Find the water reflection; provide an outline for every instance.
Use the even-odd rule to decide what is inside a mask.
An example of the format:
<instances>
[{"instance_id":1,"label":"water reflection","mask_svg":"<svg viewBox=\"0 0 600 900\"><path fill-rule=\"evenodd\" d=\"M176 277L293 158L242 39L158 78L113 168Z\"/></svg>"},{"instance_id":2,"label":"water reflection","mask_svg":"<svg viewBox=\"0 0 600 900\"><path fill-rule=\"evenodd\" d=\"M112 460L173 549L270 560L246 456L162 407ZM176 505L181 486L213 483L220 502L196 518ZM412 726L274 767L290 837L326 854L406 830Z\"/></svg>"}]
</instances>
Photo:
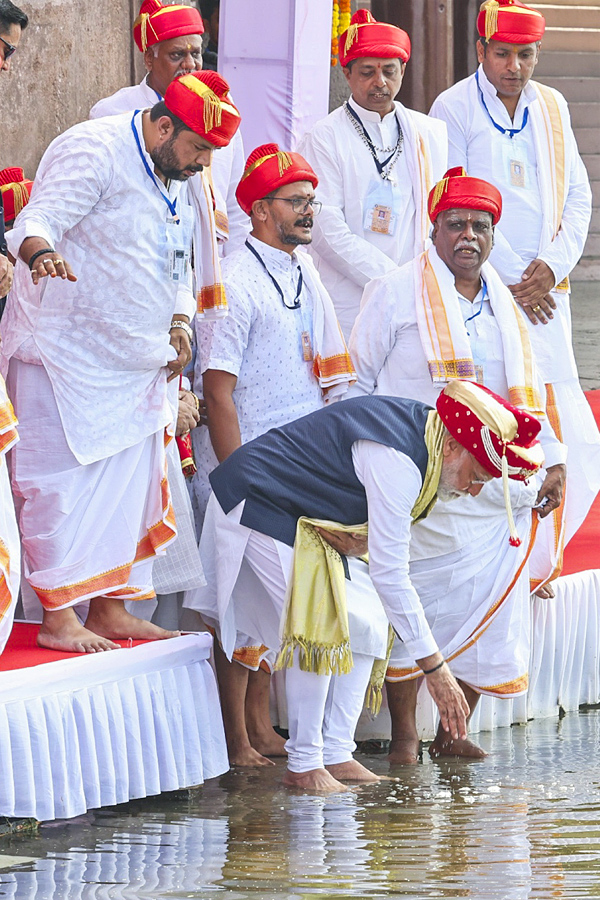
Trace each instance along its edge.
<instances>
[{"instance_id":1,"label":"water reflection","mask_svg":"<svg viewBox=\"0 0 600 900\"><path fill-rule=\"evenodd\" d=\"M569 716L560 722L549 720L479 736L492 755L482 763L444 762L396 771L399 780L328 798L290 794L279 787L281 768L256 772L233 771L190 795L149 800L90 814L74 822L44 826L38 837L12 837L0 850L8 854L39 858L36 863L0 871L0 898L23 900L128 900L132 898L201 898L205 900L299 900L402 897L411 900L442 898L481 900L579 900L600 896L600 772L597 761L600 733L600 710ZM382 772L388 770L384 758L370 760Z\"/></svg>"}]
</instances>

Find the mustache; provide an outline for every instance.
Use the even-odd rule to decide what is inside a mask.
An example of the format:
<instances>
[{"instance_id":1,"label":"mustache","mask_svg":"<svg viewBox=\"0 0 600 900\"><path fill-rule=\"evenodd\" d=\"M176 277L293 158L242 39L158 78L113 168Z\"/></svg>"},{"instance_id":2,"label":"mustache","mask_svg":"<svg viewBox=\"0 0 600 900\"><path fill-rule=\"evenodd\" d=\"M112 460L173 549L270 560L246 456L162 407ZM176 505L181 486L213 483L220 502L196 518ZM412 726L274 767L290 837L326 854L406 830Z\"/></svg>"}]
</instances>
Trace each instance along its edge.
<instances>
[{"instance_id":1,"label":"mustache","mask_svg":"<svg viewBox=\"0 0 600 900\"><path fill-rule=\"evenodd\" d=\"M456 252L460 250L465 249L473 250L479 254L480 252L479 246L475 242L461 241L455 245L454 250Z\"/></svg>"}]
</instances>

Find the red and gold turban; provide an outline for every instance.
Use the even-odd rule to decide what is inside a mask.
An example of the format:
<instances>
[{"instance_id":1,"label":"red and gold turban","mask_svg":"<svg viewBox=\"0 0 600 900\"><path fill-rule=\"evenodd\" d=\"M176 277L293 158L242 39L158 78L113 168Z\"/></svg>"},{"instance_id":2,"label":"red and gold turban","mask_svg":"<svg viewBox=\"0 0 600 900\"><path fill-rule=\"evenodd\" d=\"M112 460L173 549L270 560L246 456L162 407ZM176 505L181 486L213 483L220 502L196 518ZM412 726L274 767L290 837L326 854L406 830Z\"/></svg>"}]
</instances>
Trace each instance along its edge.
<instances>
[{"instance_id":1,"label":"red and gold turban","mask_svg":"<svg viewBox=\"0 0 600 900\"><path fill-rule=\"evenodd\" d=\"M10 226L22 208L28 203L33 185L33 181L25 179L23 169L18 167L11 167L0 171L0 191L2 198L5 224Z\"/></svg>"},{"instance_id":2,"label":"red and gold turban","mask_svg":"<svg viewBox=\"0 0 600 900\"><path fill-rule=\"evenodd\" d=\"M510 543L515 546L520 545L521 541L516 531L511 509L508 479L525 481L544 465L544 455L537 437L541 427L539 420L527 410L520 409L482 385L457 379L450 382L438 397L436 406L438 414L451 435L495 478L502 477L504 486L504 496L510 530Z\"/></svg>"},{"instance_id":3,"label":"red and gold turban","mask_svg":"<svg viewBox=\"0 0 600 900\"><path fill-rule=\"evenodd\" d=\"M502 197L496 187L484 180L468 176L463 167L455 167L447 171L443 179L434 186L429 195L428 202L428 211L430 219L433 223L443 210L458 208L487 211L492 214L493 225L497 224L502 212Z\"/></svg>"},{"instance_id":4,"label":"red and gold turban","mask_svg":"<svg viewBox=\"0 0 600 900\"><path fill-rule=\"evenodd\" d=\"M216 147L223 147L229 144L241 122L240 114L228 96L229 86L225 79L216 72L206 70L185 74L173 80L166 90L164 101L168 109L185 123L191 130L200 135Z\"/></svg>"},{"instance_id":5,"label":"red and gold turban","mask_svg":"<svg viewBox=\"0 0 600 900\"><path fill-rule=\"evenodd\" d=\"M540 41L545 31L545 20L542 14L536 10L528 7L519 0L487 0L481 5L477 20L477 27L479 35L489 40L513 44L527 44Z\"/></svg>"},{"instance_id":6,"label":"red and gold turban","mask_svg":"<svg viewBox=\"0 0 600 900\"><path fill-rule=\"evenodd\" d=\"M164 5L158 0L143 0L139 14L134 23L133 30L134 40L140 51L144 52L149 47L160 42L182 36L195 34L200 35L205 31L200 13L195 7L183 5Z\"/></svg>"},{"instance_id":7,"label":"red and gold turban","mask_svg":"<svg viewBox=\"0 0 600 900\"><path fill-rule=\"evenodd\" d=\"M399 58L402 62L406 62L410 59L411 49L410 38L406 32L391 24L377 22L368 10L360 9L352 16L350 27L339 37L339 58L341 66L345 67L352 60L363 57L384 58Z\"/></svg>"},{"instance_id":8,"label":"red and gold turban","mask_svg":"<svg viewBox=\"0 0 600 900\"><path fill-rule=\"evenodd\" d=\"M318 183L318 178L308 162L298 153L281 151L277 144L272 143L259 146L248 157L243 175L236 190L236 197L241 207L248 216L254 202L263 198L273 191L287 184L303 181L310 181L315 189Z\"/></svg>"}]
</instances>

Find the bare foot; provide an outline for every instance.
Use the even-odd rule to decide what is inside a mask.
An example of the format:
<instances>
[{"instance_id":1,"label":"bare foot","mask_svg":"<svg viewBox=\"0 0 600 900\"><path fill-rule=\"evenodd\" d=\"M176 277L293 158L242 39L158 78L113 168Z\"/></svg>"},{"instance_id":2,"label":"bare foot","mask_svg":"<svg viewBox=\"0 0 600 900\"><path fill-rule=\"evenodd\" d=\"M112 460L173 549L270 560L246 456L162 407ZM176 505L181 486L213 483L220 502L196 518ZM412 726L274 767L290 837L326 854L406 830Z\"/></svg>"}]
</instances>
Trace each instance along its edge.
<instances>
[{"instance_id":1,"label":"bare foot","mask_svg":"<svg viewBox=\"0 0 600 900\"><path fill-rule=\"evenodd\" d=\"M284 786L292 788L320 793L329 793L346 792L350 789L338 781L324 768L321 768L300 773L291 772L288 768L283 779Z\"/></svg>"},{"instance_id":2,"label":"bare foot","mask_svg":"<svg viewBox=\"0 0 600 900\"><path fill-rule=\"evenodd\" d=\"M125 610L123 601L112 598L94 598L91 602L86 624L86 628L98 635L111 639L158 640L172 638L180 635L180 631L168 631L145 620L137 618Z\"/></svg>"},{"instance_id":3,"label":"bare foot","mask_svg":"<svg viewBox=\"0 0 600 900\"><path fill-rule=\"evenodd\" d=\"M488 755L483 749L468 739L463 740L459 739L455 740L448 736L443 736L437 735L435 739L429 748L429 753L432 758L447 757L461 757L475 759L483 759Z\"/></svg>"},{"instance_id":4,"label":"bare foot","mask_svg":"<svg viewBox=\"0 0 600 900\"><path fill-rule=\"evenodd\" d=\"M367 783L377 782L382 780L379 776L369 770L356 760L352 759L347 761L336 764L327 765L325 768L335 779L342 781L349 781Z\"/></svg>"},{"instance_id":5,"label":"bare foot","mask_svg":"<svg viewBox=\"0 0 600 900\"><path fill-rule=\"evenodd\" d=\"M419 738L409 738L397 739L391 742L388 758L390 765L417 765L419 760L420 744Z\"/></svg>"},{"instance_id":6,"label":"bare foot","mask_svg":"<svg viewBox=\"0 0 600 900\"><path fill-rule=\"evenodd\" d=\"M249 729L250 742L253 748L259 753L266 757L287 757L287 752L285 749L286 740L271 728L270 733L252 734Z\"/></svg>"},{"instance_id":7,"label":"bare foot","mask_svg":"<svg viewBox=\"0 0 600 900\"><path fill-rule=\"evenodd\" d=\"M542 599L552 599L556 596L553 588L550 583L547 583L534 592L534 595Z\"/></svg>"},{"instance_id":8,"label":"bare foot","mask_svg":"<svg viewBox=\"0 0 600 900\"><path fill-rule=\"evenodd\" d=\"M228 753L230 765L236 767L254 767L275 766L274 762L262 755L248 744L247 745L239 746L235 748L228 747Z\"/></svg>"},{"instance_id":9,"label":"bare foot","mask_svg":"<svg viewBox=\"0 0 600 900\"><path fill-rule=\"evenodd\" d=\"M74 653L93 653L111 650L120 649L119 645L93 632L82 626L72 608L51 612L44 612L43 622L37 637L37 645L51 650Z\"/></svg>"}]
</instances>

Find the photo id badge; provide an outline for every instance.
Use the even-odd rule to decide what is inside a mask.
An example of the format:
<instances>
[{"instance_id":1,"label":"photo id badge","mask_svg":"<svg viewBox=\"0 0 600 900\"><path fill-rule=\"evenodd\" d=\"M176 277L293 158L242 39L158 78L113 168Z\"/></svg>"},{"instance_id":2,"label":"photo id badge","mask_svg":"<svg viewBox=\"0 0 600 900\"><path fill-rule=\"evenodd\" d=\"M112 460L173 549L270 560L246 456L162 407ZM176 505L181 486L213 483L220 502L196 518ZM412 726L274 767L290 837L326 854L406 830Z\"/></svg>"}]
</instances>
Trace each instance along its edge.
<instances>
[{"instance_id":1,"label":"photo id badge","mask_svg":"<svg viewBox=\"0 0 600 900\"><path fill-rule=\"evenodd\" d=\"M187 280L188 266L190 259L190 251L182 249L171 249L169 252L169 277L171 281L178 282Z\"/></svg>"},{"instance_id":2,"label":"photo id badge","mask_svg":"<svg viewBox=\"0 0 600 900\"><path fill-rule=\"evenodd\" d=\"M301 341L303 356L303 361L313 361L313 352L311 339L309 331L304 330L301 335Z\"/></svg>"},{"instance_id":3,"label":"photo id badge","mask_svg":"<svg viewBox=\"0 0 600 900\"><path fill-rule=\"evenodd\" d=\"M524 188L526 185L526 180L525 165L523 161L515 159L510 159L509 163L510 169L510 179L511 185Z\"/></svg>"},{"instance_id":4,"label":"photo id badge","mask_svg":"<svg viewBox=\"0 0 600 900\"><path fill-rule=\"evenodd\" d=\"M371 221L370 230L375 233L392 235L395 223L395 217L390 206L376 204L371 211Z\"/></svg>"}]
</instances>

